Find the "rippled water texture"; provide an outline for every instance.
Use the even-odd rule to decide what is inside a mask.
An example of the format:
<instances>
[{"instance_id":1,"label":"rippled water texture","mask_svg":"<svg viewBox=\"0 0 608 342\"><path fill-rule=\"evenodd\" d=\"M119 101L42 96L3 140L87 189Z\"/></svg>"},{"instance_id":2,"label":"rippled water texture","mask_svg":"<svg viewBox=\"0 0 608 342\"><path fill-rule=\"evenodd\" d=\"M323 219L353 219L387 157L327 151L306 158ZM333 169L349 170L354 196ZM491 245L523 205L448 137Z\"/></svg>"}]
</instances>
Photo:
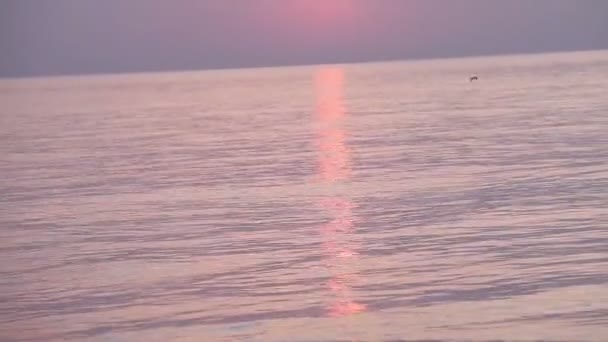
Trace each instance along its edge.
<instances>
[{"instance_id":1,"label":"rippled water texture","mask_svg":"<svg viewBox=\"0 0 608 342\"><path fill-rule=\"evenodd\" d=\"M0 81L0 341L376 341L392 339L427 339L475 341L503 340L607 341L608 328L608 52L584 53L333 66L15 80ZM468 82L473 73L481 79Z\"/></svg>"}]
</instances>

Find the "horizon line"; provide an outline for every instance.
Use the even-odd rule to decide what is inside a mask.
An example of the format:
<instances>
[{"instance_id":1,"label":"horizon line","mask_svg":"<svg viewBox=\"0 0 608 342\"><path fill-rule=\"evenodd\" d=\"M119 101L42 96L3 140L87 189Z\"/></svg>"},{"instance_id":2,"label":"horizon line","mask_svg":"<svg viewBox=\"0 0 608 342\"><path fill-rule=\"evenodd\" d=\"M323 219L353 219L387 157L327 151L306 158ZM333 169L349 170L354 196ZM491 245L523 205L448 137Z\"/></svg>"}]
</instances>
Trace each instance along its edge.
<instances>
[{"instance_id":1,"label":"horizon line","mask_svg":"<svg viewBox=\"0 0 608 342\"><path fill-rule=\"evenodd\" d=\"M188 73L237 70L270 69L307 67L337 65L350 65L365 64L388 63L431 61L472 59L479 58L526 56L552 54L565 54L599 52L607 52L608 48L592 48L588 49L568 50L550 50L526 52L495 53L447 56L427 57L394 58L352 61L342 61L319 63L288 63L273 65L260 65L221 67L210 67L174 69L161 69L153 70L94 72L96 71L80 73L76 72L20 75L10 76L4 76L0 74L0 81L10 81L57 78L101 77L108 76L140 75L147 74L167 74Z\"/></svg>"}]
</instances>

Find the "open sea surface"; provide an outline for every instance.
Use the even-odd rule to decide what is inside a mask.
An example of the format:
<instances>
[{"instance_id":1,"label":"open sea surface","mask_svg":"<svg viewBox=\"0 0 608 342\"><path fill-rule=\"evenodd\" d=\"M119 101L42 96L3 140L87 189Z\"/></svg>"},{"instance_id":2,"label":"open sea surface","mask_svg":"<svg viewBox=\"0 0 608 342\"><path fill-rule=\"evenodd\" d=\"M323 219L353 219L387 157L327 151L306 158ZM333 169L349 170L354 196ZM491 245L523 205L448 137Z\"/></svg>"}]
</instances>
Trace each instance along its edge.
<instances>
[{"instance_id":1,"label":"open sea surface","mask_svg":"<svg viewBox=\"0 0 608 342\"><path fill-rule=\"evenodd\" d=\"M441 341L608 341L608 52L579 53L280 68L0 80L0 341L270 341L371 341L431 339Z\"/></svg>"}]
</instances>

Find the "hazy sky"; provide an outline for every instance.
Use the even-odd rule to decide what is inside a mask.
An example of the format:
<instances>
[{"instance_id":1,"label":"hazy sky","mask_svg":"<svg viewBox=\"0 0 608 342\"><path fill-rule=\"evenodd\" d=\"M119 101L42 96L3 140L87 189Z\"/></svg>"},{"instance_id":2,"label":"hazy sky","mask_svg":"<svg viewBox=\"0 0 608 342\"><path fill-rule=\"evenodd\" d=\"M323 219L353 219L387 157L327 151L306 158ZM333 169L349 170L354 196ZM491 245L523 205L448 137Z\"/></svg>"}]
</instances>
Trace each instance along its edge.
<instances>
[{"instance_id":1,"label":"hazy sky","mask_svg":"<svg viewBox=\"0 0 608 342\"><path fill-rule=\"evenodd\" d=\"M0 76L8 76L191 69L324 63L511 53L608 48L608 0L0 0Z\"/></svg>"}]
</instances>

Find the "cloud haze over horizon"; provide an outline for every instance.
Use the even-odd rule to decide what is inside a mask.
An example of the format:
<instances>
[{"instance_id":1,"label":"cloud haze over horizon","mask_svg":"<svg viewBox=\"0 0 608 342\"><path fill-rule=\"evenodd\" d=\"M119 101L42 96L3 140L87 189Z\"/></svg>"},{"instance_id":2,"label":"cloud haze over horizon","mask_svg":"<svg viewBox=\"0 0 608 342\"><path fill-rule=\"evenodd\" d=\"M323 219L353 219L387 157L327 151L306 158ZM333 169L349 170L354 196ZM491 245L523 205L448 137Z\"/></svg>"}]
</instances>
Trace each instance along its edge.
<instances>
[{"instance_id":1,"label":"cloud haze over horizon","mask_svg":"<svg viewBox=\"0 0 608 342\"><path fill-rule=\"evenodd\" d=\"M52 0L1 0L0 5L0 76L21 76L177 70L354 62L403 59L453 57L495 54L603 49L608 48L608 0L449 0L253 0L249 1L201 0Z\"/></svg>"}]
</instances>

